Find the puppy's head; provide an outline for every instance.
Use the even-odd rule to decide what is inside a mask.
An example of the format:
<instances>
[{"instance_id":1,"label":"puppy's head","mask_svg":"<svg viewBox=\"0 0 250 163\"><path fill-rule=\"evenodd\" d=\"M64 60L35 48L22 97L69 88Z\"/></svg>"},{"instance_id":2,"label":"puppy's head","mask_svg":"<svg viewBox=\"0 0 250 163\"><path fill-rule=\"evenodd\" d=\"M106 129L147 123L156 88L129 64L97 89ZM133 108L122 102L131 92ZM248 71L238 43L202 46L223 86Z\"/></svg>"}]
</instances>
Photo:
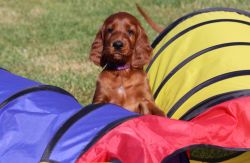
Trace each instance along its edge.
<instances>
[{"instance_id":1,"label":"puppy's head","mask_svg":"<svg viewBox=\"0 0 250 163\"><path fill-rule=\"evenodd\" d=\"M97 65L103 66L107 64L108 65L114 65L118 66L129 65L133 68L141 69L143 66L149 62L152 49L149 43L147 36L144 31L144 30L138 20L133 16L125 12L119 12L108 17L101 28L98 32L92 46L90 54L90 59Z\"/></svg>"}]
</instances>

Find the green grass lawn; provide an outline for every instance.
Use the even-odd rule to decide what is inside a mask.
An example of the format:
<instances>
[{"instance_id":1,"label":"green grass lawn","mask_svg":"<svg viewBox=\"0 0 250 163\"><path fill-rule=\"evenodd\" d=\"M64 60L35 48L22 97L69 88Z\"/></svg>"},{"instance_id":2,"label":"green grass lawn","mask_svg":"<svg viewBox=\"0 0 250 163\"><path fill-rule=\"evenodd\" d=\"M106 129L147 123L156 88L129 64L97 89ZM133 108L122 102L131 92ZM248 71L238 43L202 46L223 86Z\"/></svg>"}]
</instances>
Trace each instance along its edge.
<instances>
[{"instance_id":1,"label":"green grass lawn","mask_svg":"<svg viewBox=\"0 0 250 163\"><path fill-rule=\"evenodd\" d=\"M89 104L93 95L96 78L100 70L88 61L88 53L92 42L98 29L102 24L105 18L111 14L120 11L126 11L136 16L142 23L151 41L158 35L145 22L136 9L134 1L130 0L34 0L0 0L0 66L12 72L22 76L48 84L55 85L67 90L71 93L83 104ZM228 7L246 10L250 10L250 0L136 0L149 14L157 23L166 26L176 19L192 11L209 7Z\"/></svg>"}]
</instances>

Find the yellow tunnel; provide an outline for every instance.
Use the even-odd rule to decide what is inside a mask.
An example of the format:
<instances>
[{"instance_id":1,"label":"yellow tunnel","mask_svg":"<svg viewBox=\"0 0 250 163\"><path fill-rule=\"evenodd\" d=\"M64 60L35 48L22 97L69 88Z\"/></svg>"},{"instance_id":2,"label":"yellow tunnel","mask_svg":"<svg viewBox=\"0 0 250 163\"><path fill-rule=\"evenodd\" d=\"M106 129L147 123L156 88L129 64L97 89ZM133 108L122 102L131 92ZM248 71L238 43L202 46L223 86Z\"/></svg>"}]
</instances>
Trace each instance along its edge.
<instances>
[{"instance_id":1,"label":"yellow tunnel","mask_svg":"<svg viewBox=\"0 0 250 163\"><path fill-rule=\"evenodd\" d=\"M156 39L152 45L154 49L152 60L146 69L154 97L157 105L165 112L168 117L175 119L189 120L193 118L206 110L210 107L230 99L250 95L250 14L249 12L225 8L214 8L210 9L206 9L191 13L177 20L166 28ZM191 151L191 157L198 161L217 162L225 161L228 162L250 162L250 154L241 152L220 150L216 151L212 149L200 149L201 152ZM214 155L200 156L203 151L207 153L223 153L223 156L219 155Z\"/></svg>"}]
</instances>

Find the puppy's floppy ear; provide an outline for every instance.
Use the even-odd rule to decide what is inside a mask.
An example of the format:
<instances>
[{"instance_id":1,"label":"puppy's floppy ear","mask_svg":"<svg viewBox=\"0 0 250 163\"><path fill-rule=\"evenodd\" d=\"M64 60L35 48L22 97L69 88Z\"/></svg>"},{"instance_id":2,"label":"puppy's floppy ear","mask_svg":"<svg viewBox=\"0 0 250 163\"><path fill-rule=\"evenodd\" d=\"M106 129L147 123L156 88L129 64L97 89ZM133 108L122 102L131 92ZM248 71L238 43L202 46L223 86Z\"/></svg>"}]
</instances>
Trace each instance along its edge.
<instances>
[{"instance_id":1,"label":"puppy's floppy ear","mask_svg":"<svg viewBox=\"0 0 250 163\"><path fill-rule=\"evenodd\" d=\"M135 50L132 57L131 66L134 68L138 69L142 69L144 65L148 63L150 60L151 55L152 51L152 49L148 40L148 38L143 28L139 23L137 29L138 30L137 34L137 38L135 47L134 51Z\"/></svg>"},{"instance_id":2,"label":"puppy's floppy ear","mask_svg":"<svg viewBox=\"0 0 250 163\"><path fill-rule=\"evenodd\" d=\"M101 28L96 35L95 39L92 44L90 52L89 59L96 64L96 65L101 66L101 62L103 47L103 27L101 27Z\"/></svg>"}]
</instances>

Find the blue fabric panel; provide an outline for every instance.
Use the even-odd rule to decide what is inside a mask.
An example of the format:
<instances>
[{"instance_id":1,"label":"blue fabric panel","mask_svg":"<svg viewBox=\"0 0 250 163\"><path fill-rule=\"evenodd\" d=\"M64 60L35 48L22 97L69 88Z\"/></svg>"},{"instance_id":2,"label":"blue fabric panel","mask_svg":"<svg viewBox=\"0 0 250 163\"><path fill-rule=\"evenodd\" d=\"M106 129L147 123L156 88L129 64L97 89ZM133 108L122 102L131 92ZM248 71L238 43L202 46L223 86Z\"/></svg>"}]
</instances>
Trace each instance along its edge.
<instances>
[{"instance_id":1,"label":"blue fabric panel","mask_svg":"<svg viewBox=\"0 0 250 163\"><path fill-rule=\"evenodd\" d=\"M48 143L53 136L61 125L70 117L74 114L79 111L82 106L72 97L67 95L51 91L45 90L47 91L38 91L23 95L11 101L0 110L0 163L34 163L39 162L42 155ZM23 85L36 84L24 79L21 79L16 77L18 81L14 82L25 82ZM9 86L6 82L5 86ZM5 77L8 78L6 74ZM7 78L5 81L7 82ZM3 88L1 85L1 89Z\"/></svg>"},{"instance_id":2,"label":"blue fabric panel","mask_svg":"<svg viewBox=\"0 0 250 163\"><path fill-rule=\"evenodd\" d=\"M0 69L0 104L5 100L11 96L12 95L25 89L33 86L40 85L40 83L24 78L11 73L2 69Z\"/></svg>"},{"instance_id":3,"label":"blue fabric panel","mask_svg":"<svg viewBox=\"0 0 250 163\"><path fill-rule=\"evenodd\" d=\"M131 112L120 107L112 104L106 104L91 112L84 116L75 123L69 129L63 136L57 144L51 154L50 159L51 160L57 161L61 163L73 163L78 157L85 148L97 134L97 133L109 124L115 121L129 116L135 115L138 113Z\"/></svg>"}]
</instances>

